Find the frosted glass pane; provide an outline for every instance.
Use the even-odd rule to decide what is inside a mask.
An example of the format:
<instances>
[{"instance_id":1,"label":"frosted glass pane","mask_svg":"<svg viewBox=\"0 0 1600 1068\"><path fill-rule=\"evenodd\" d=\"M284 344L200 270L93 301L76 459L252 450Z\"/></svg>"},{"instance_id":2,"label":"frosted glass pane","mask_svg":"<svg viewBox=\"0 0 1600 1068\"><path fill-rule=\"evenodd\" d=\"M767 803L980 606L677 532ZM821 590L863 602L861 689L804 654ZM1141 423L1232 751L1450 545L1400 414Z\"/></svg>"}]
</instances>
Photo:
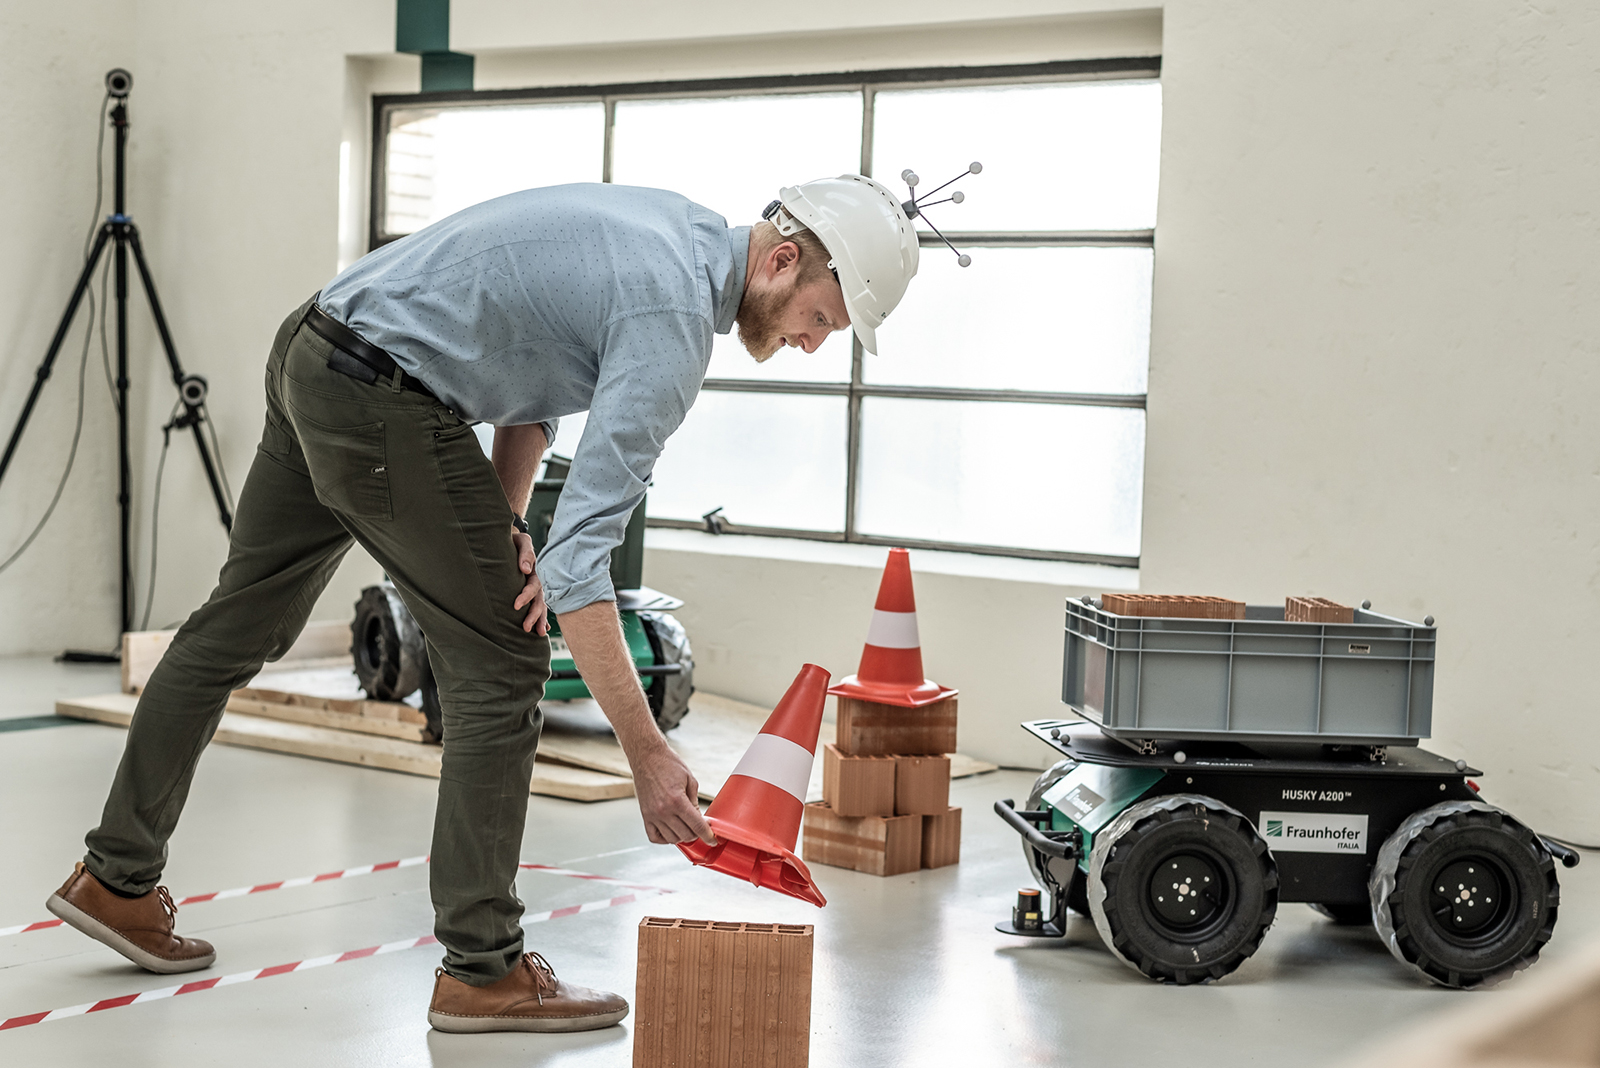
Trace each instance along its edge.
<instances>
[{"instance_id":1,"label":"frosted glass pane","mask_svg":"<svg viewBox=\"0 0 1600 1068\"><path fill-rule=\"evenodd\" d=\"M851 334L848 329L834 333L813 353L807 354L800 348L783 348L764 363L758 364L738 340L736 327L729 335L716 335L707 377L718 378L820 382L849 382L852 355Z\"/></svg>"},{"instance_id":2,"label":"frosted glass pane","mask_svg":"<svg viewBox=\"0 0 1600 1068\"><path fill-rule=\"evenodd\" d=\"M439 109L402 109L391 112L387 144L385 229L388 234L406 234L479 202L523 189L576 182L599 182L603 174L604 106L598 102Z\"/></svg>"},{"instance_id":3,"label":"frosted glass pane","mask_svg":"<svg viewBox=\"0 0 1600 1068\"><path fill-rule=\"evenodd\" d=\"M1035 404L911 400L869 397L864 399L858 527L864 534L1133 557L1139 553L1144 425L1143 410Z\"/></svg>"},{"instance_id":4,"label":"frosted glass pane","mask_svg":"<svg viewBox=\"0 0 1600 1068\"><path fill-rule=\"evenodd\" d=\"M961 172L974 160L984 163L984 173L964 178L954 187L967 193L966 203L933 206L928 214L942 231L1146 229L1155 226L1161 115L1161 86L1150 82L1098 82L1003 87L879 92L875 98L873 173L899 194L905 188L897 176L908 167L922 178L921 190L930 190Z\"/></svg>"},{"instance_id":5,"label":"frosted glass pane","mask_svg":"<svg viewBox=\"0 0 1600 1068\"><path fill-rule=\"evenodd\" d=\"M704 99L618 101L614 118L612 179L615 183L671 189L723 215L732 226L753 223L782 186L860 170L862 102L859 92Z\"/></svg>"},{"instance_id":6,"label":"frosted glass pane","mask_svg":"<svg viewBox=\"0 0 1600 1068\"><path fill-rule=\"evenodd\" d=\"M720 505L727 520L735 524L829 531L843 530L846 471L846 433L847 403L845 398L703 391L682 427L670 438L656 466L649 507L650 516L695 520Z\"/></svg>"},{"instance_id":7,"label":"frosted glass pane","mask_svg":"<svg viewBox=\"0 0 1600 1068\"><path fill-rule=\"evenodd\" d=\"M782 186L859 170L863 102L859 92L706 99L618 101L614 123L612 178L617 183L671 189L723 215L734 226L753 223ZM809 357L798 349L784 350L763 365L756 364L733 334L716 338L708 377L843 382L850 378L851 348L848 331L836 333ZM781 132L782 151L755 150L742 132Z\"/></svg>"},{"instance_id":8,"label":"frosted glass pane","mask_svg":"<svg viewBox=\"0 0 1600 1068\"><path fill-rule=\"evenodd\" d=\"M879 355L864 355L864 380L871 383L1070 392L1145 393L1149 345L1152 250L1144 248L989 248L973 250L971 266L959 268L953 256L925 248L921 268L899 308L879 333Z\"/></svg>"}]
</instances>

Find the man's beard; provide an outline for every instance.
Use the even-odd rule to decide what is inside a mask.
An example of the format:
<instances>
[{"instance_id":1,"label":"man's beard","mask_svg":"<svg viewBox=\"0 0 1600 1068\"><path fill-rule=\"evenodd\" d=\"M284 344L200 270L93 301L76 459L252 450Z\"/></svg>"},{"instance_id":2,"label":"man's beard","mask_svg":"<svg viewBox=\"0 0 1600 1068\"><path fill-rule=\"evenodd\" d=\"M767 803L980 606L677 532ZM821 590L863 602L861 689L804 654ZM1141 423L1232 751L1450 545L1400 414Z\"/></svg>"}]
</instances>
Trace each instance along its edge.
<instances>
[{"instance_id":1,"label":"man's beard","mask_svg":"<svg viewBox=\"0 0 1600 1068\"><path fill-rule=\"evenodd\" d=\"M737 331L740 342L758 363L764 362L776 353L781 346L780 320L792 295L792 287L781 288L747 289L742 300L737 322Z\"/></svg>"}]
</instances>

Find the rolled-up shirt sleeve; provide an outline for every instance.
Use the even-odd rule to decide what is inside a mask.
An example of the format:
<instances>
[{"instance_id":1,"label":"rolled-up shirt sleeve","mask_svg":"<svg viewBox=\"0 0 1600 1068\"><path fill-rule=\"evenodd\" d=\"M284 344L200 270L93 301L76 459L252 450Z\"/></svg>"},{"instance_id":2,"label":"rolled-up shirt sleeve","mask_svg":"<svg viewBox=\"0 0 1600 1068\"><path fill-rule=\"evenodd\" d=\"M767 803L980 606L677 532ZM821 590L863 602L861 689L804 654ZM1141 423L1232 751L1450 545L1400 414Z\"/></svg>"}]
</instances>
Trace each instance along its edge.
<instances>
[{"instance_id":1,"label":"rolled-up shirt sleeve","mask_svg":"<svg viewBox=\"0 0 1600 1068\"><path fill-rule=\"evenodd\" d=\"M536 565L549 608L558 615L616 597L609 575L611 551L622 542L629 517L645 496L655 463L668 437L679 427L693 402L705 373L713 326L695 310L675 309L636 312L607 325L599 375L586 425L559 500L549 537Z\"/></svg>"}]
</instances>

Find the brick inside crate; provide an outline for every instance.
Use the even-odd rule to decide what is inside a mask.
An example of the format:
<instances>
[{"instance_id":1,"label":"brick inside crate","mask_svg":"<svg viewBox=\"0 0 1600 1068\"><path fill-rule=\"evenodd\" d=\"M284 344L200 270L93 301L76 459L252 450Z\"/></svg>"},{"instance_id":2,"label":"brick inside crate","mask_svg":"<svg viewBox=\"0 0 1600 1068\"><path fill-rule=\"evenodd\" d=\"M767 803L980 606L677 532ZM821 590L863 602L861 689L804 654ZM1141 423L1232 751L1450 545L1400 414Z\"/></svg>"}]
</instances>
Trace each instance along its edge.
<instances>
[{"instance_id":1,"label":"brick inside crate","mask_svg":"<svg viewBox=\"0 0 1600 1068\"><path fill-rule=\"evenodd\" d=\"M835 744L825 744L823 758L823 799L838 814L844 816L895 816L897 772L896 758L885 756L850 756L843 754Z\"/></svg>"},{"instance_id":2,"label":"brick inside crate","mask_svg":"<svg viewBox=\"0 0 1600 1068\"><path fill-rule=\"evenodd\" d=\"M1285 600L1285 622L1292 622L1347 624L1354 622L1354 609L1322 597L1291 597Z\"/></svg>"},{"instance_id":3,"label":"brick inside crate","mask_svg":"<svg viewBox=\"0 0 1600 1068\"><path fill-rule=\"evenodd\" d=\"M1244 619L1246 602L1211 596L1155 594L1106 594L1102 595L1101 603L1104 610L1118 615L1149 617L1219 619L1231 620Z\"/></svg>"},{"instance_id":4,"label":"brick inside crate","mask_svg":"<svg viewBox=\"0 0 1600 1068\"><path fill-rule=\"evenodd\" d=\"M814 928L810 925L728 923L647 916L640 924L634 1027L634 1068L741 1068L746 1065L803 1068L808 1064Z\"/></svg>"},{"instance_id":5,"label":"brick inside crate","mask_svg":"<svg viewBox=\"0 0 1600 1068\"><path fill-rule=\"evenodd\" d=\"M922 850L921 867L930 869L956 864L960 858L961 832L961 808L951 806L941 814L922 816Z\"/></svg>"},{"instance_id":6,"label":"brick inside crate","mask_svg":"<svg viewBox=\"0 0 1600 1068\"><path fill-rule=\"evenodd\" d=\"M848 817L837 814L824 801L805 805L802 834L802 857L807 862L845 868L881 876L891 876L918 870L921 866L922 817L913 815L889 817Z\"/></svg>"},{"instance_id":7,"label":"brick inside crate","mask_svg":"<svg viewBox=\"0 0 1600 1068\"><path fill-rule=\"evenodd\" d=\"M893 805L895 815L927 815L944 813L949 807L951 763L948 756L902 756L895 757L895 779Z\"/></svg>"},{"instance_id":8,"label":"brick inside crate","mask_svg":"<svg viewBox=\"0 0 1600 1068\"><path fill-rule=\"evenodd\" d=\"M910 708L838 696L836 743L842 754L857 756L940 755L957 751L957 697L952 696L922 707Z\"/></svg>"}]
</instances>

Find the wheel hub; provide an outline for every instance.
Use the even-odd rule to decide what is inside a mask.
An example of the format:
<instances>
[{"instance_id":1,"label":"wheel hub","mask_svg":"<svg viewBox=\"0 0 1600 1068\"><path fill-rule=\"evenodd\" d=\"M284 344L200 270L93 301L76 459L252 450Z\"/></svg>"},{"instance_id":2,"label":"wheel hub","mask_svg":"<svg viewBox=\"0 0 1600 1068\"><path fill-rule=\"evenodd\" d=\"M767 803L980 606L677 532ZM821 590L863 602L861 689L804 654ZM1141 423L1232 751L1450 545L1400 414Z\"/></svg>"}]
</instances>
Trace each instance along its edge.
<instances>
[{"instance_id":1,"label":"wheel hub","mask_svg":"<svg viewBox=\"0 0 1600 1068\"><path fill-rule=\"evenodd\" d=\"M1492 866L1482 858L1470 857L1453 861L1442 868L1433 879L1431 887L1431 910L1441 929L1458 937L1475 935L1485 930L1504 912L1506 892L1502 879Z\"/></svg>"},{"instance_id":2,"label":"wheel hub","mask_svg":"<svg viewBox=\"0 0 1600 1068\"><path fill-rule=\"evenodd\" d=\"M1163 923L1180 930L1196 927L1209 922L1222 907L1222 878L1216 867L1205 858L1192 854L1182 854L1165 859L1150 878L1149 897L1151 908Z\"/></svg>"}]
</instances>

